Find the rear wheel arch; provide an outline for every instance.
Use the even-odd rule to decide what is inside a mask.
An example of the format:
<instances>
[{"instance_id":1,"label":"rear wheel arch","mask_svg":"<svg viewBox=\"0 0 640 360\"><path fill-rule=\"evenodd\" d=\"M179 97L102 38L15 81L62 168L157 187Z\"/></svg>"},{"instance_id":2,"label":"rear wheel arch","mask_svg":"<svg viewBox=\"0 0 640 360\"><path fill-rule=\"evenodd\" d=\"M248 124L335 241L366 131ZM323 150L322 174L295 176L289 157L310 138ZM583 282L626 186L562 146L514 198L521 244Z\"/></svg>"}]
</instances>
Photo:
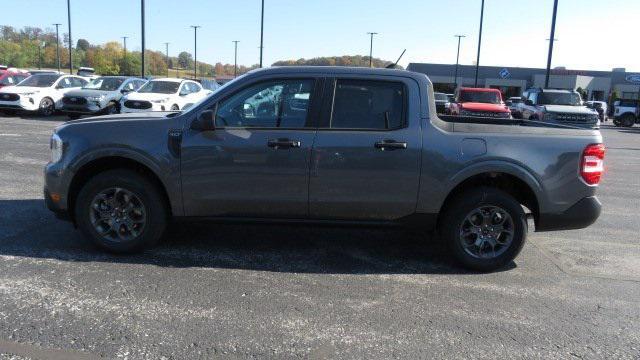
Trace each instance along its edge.
<instances>
[{"instance_id":1,"label":"rear wheel arch","mask_svg":"<svg viewBox=\"0 0 640 360\"><path fill-rule=\"evenodd\" d=\"M522 177L511 172L502 170L480 172L466 177L460 181L451 189L441 205L438 218L438 227L440 227L441 216L447 209L447 208L459 195L468 191L482 187L496 188L508 194L521 204L530 210L537 225L540 212L540 200L536 194L536 185L522 179Z\"/></svg>"},{"instance_id":2,"label":"rear wheel arch","mask_svg":"<svg viewBox=\"0 0 640 360\"><path fill-rule=\"evenodd\" d=\"M172 212L171 202L166 187L158 175L152 169L141 162L124 156L109 156L95 159L83 164L75 173L69 187L68 194L67 207L71 217L75 222L75 204L78 195L83 186L92 178L101 173L111 170L122 169L134 171L138 174L143 176L156 186L158 190L161 194L167 208L170 217Z\"/></svg>"}]
</instances>

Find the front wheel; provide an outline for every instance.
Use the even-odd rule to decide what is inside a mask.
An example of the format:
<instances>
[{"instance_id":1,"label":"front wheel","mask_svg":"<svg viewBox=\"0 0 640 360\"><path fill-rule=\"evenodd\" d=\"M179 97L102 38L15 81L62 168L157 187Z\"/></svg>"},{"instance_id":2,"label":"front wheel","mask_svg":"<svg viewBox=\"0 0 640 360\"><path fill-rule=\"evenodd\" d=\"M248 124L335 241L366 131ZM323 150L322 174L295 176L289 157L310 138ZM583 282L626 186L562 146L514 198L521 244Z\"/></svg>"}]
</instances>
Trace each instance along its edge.
<instances>
[{"instance_id":1,"label":"front wheel","mask_svg":"<svg viewBox=\"0 0 640 360\"><path fill-rule=\"evenodd\" d=\"M501 268L513 260L520 252L525 242L528 229L526 217L521 205L510 195L498 189L484 187L474 190L467 191L455 197L447 206L441 222L441 234L455 259L466 268L478 271L491 271Z\"/></svg>"},{"instance_id":2,"label":"front wheel","mask_svg":"<svg viewBox=\"0 0 640 360\"><path fill-rule=\"evenodd\" d=\"M171 106L170 110L173 111L179 111L179 106L176 104L175 104Z\"/></svg>"},{"instance_id":3,"label":"front wheel","mask_svg":"<svg viewBox=\"0 0 640 360\"><path fill-rule=\"evenodd\" d=\"M41 101L39 105L38 111L40 115L45 116L52 116L55 111L55 106L54 102L51 98L47 97L46 97L41 100Z\"/></svg>"},{"instance_id":4,"label":"front wheel","mask_svg":"<svg viewBox=\"0 0 640 360\"><path fill-rule=\"evenodd\" d=\"M633 126L635 123L635 116L634 116L631 114L625 114L621 119L621 125L625 127L633 127Z\"/></svg>"},{"instance_id":5,"label":"front wheel","mask_svg":"<svg viewBox=\"0 0 640 360\"><path fill-rule=\"evenodd\" d=\"M111 115L118 114L119 112L119 110L117 104L113 102L112 102L108 104L104 111L105 114L107 115Z\"/></svg>"},{"instance_id":6,"label":"front wheel","mask_svg":"<svg viewBox=\"0 0 640 360\"><path fill-rule=\"evenodd\" d=\"M79 227L86 237L99 247L110 252L121 253L128 253L138 251L155 246L161 238L167 222L167 207L156 185L137 173L127 170L109 170L95 176L84 185L79 194L75 206L75 217Z\"/></svg>"}]
</instances>

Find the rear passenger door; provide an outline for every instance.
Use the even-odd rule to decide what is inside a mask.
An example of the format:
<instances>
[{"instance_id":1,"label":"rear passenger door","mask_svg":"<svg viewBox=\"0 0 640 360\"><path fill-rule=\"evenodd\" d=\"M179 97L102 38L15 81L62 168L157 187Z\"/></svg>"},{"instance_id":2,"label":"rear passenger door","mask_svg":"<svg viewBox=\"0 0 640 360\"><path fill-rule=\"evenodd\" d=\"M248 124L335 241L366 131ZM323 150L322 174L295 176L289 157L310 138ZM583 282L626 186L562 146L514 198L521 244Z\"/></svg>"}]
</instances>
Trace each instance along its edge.
<instances>
[{"instance_id":1,"label":"rear passenger door","mask_svg":"<svg viewBox=\"0 0 640 360\"><path fill-rule=\"evenodd\" d=\"M416 208L420 172L421 126L418 85L412 79L380 77L355 79L343 78L333 79L327 82L321 122L313 148L310 173L309 199L311 217L317 219L392 220L413 214Z\"/></svg>"}]
</instances>

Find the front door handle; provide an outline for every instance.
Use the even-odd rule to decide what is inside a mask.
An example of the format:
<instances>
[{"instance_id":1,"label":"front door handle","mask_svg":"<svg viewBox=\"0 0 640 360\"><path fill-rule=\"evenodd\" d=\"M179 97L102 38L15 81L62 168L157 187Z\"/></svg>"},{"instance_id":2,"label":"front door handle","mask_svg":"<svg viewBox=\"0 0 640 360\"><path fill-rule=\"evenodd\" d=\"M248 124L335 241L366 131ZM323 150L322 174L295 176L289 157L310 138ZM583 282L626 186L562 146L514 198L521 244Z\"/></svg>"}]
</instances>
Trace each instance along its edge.
<instances>
[{"instance_id":1,"label":"front door handle","mask_svg":"<svg viewBox=\"0 0 640 360\"><path fill-rule=\"evenodd\" d=\"M375 142L374 147L383 151L390 150L407 149L407 143L405 142L400 142L393 140L382 140L384 141Z\"/></svg>"},{"instance_id":2,"label":"front door handle","mask_svg":"<svg viewBox=\"0 0 640 360\"><path fill-rule=\"evenodd\" d=\"M276 149L281 149L298 148L301 146L301 142L296 140L292 140L285 138L281 138L277 139L272 139L268 140L268 147Z\"/></svg>"}]
</instances>

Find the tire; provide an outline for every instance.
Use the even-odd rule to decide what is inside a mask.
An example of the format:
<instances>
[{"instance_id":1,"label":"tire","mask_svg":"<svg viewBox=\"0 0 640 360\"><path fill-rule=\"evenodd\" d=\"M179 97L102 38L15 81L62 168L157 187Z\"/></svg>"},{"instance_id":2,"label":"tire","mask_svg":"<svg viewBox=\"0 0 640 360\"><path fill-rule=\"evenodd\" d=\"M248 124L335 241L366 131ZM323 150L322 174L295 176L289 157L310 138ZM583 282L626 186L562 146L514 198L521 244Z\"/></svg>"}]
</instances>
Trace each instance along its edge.
<instances>
[{"instance_id":1,"label":"tire","mask_svg":"<svg viewBox=\"0 0 640 360\"><path fill-rule=\"evenodd\" d=\"M175 105L172 105L170 110L173 111L177 111L179 110L179 106L177 104L173 104Z\"/></svg>"},{"instance_id":2,"label":"tire","mask_svg":"<svg viewBox=\"0 0 640 360\"><path fill-rule=\"evenodd\" d=\"M157 186L146 178L130 170L119 169L106 171L93 177L80 190L75 206L75 218L78 226L85 236L101 249L115 253L132 253L153 247L158 244L165 230L168 214L167 205L163 199ZM128 210L122 209L126 202Z\"/></svg>"},{"instance_id":3,"label":"tire","mask_svg":"<svg viewBox=\"0 0 640 360\"><path fill-rule=\"evenodd\" d=\"M625 115L621 117L620 122L622 126L627 127L633 127L636 119L634 115L630 114L625 114Z\"/></svg>"},{"instance_id":4,"label":"tire","mask_svg":"<svg viewBox=\"0 0 640 360\"><path fill-rule=\"evenodd\" d=\"M120 112L116 103L112 102L110 102L105 109L104 112L105 115L110 115L119 114Z\"/></svg>"},{"instance_id":5,"label":"tire","mask_svg":"<svg viewBox=\"0 0 640 360\"><path fill-rule=\"evenodd\" d=\"M440 234L455 259L464 267L468 269L483 272L492 271L503 267L514 259L520 252L524 245L528 230L526 217L521 205L510 195L498 189L487 187L482 187L461 193L448 203L443 215L441 223ZM473 221L478 222L481 226L474 226ZM489 245L493 251L489 254ZM498 230L502 226L504 231ZM479 242L483 245L477 246Z\"/></svg>"},{"instance_id":6,"label":"tire","mask_svg":"<svg viewBox=\"0 0 640 360\"><path fill-rule=\"evenodd\" d=\"M45 117L52 116L55 112L55 105L54 101L50 98L46 97L41 100L41 101L39 105L38 112L41 116L47 116Z\"/></svg>"}]
</instances>

